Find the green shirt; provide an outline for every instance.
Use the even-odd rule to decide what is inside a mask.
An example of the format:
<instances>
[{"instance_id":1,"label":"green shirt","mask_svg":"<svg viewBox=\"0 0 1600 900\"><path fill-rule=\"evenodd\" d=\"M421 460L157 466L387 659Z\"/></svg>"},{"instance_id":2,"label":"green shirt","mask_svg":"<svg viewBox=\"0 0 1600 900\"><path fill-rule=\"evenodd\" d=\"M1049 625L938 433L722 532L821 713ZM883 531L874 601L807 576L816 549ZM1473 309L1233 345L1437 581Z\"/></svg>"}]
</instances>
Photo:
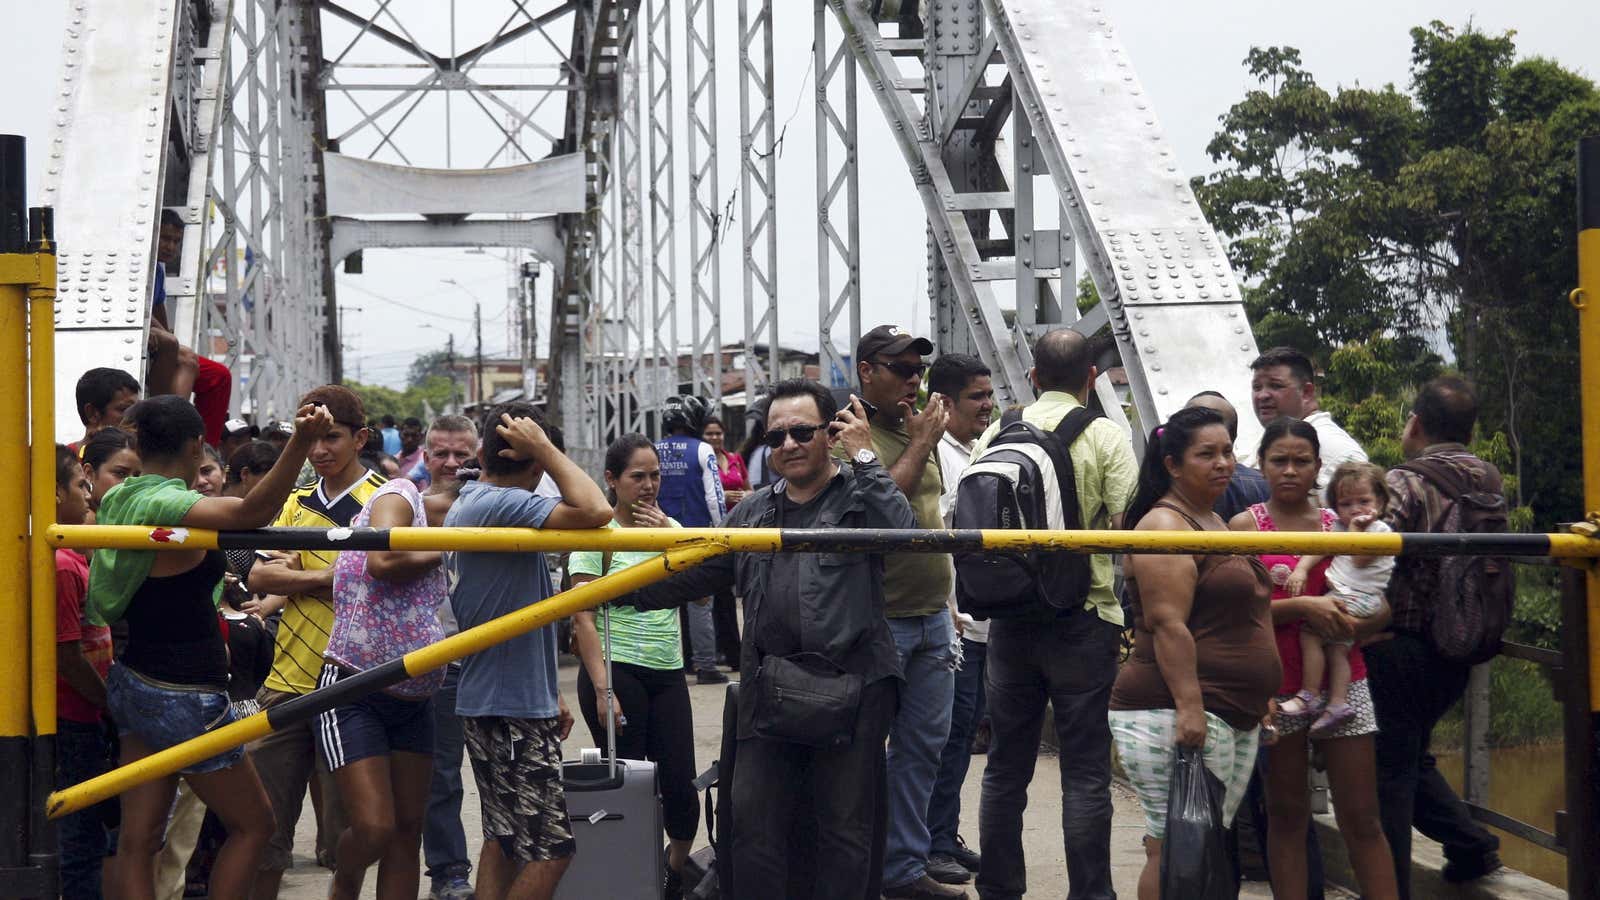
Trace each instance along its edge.
<instances>
[{"instance_id":1,"label":"green shirt","mask_svg":"<svg viewBox=\"0 0 1600 900\"><path fill-rule=\"evenodd\" d=\"M947 602L953 591L953 572L948 554L918 553L884 554L885 618L906 618L927 615L947 609ZM914 491L907 495L916 517L918 528L941 529L945 527L939 508L939 499L945 489L936 446L929 451L927 466ZM881 464L888 470L904 453L911 442L903 423L892 429L875 422L871 427L872 444Z\"/></svg>"},{"instance_id":2,"label":"green shirt","mask_svg":"<svg viewBox=\"0 0 1600 900\"><path fill-rule=\"evenodd\" d=\"M611 604L609 613L611 654L614 661L659 670L683 669L678 608L642 611L624 604ZM575 551L569 557L568 570L571 575L601 575L603 553L599 551ZM618 551L611 554L609 570L603 574L610 574L662 555L655 551ZM613 519L606 527L619 528L619 523ZM596 628L601 628L601 616L596 614ZM681 527L677 521L671 520L671 527Z\"/></svg>"},{"instance_id":3,"label":"green shirt","mask_svg":"<svg viewBox=\"0 0 1600 900\"><path fill-rule=\"evenodd\" d=\"M1128 437L1118 426L1106 419L1100 418L1092 422L1070 448L1081 520L1088 529L1109 529L1112 517L1125 513L1137 486L1138 466ZM1105 554L1092 554L1091 559L1091 585L1085 609L1093 608L1103 620L1120 626L1124 624L1121 606L1113 590L1112 558ZM1043 430L1053 430L1070 411L1081 405L1073 395L1055 391L1047 391L1022 411L1023 420ZM972 457L975 461L998 432L1001 421L997 418L974 445Z\"/></svg>"}]
</instances>

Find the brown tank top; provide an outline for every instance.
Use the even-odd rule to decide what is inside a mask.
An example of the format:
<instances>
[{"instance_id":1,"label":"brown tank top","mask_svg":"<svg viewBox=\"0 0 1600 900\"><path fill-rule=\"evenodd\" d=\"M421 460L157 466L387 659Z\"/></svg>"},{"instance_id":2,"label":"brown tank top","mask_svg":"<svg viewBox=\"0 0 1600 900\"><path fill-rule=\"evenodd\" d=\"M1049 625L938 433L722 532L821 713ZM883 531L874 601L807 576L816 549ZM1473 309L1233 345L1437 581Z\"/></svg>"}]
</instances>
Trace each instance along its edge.
<instances>
[{"instance_id":1,"label":"brown tank top","mask_svg":"<svg viewBox=\"0 0 1600 900\"><path fill-rule=\"evenodd\" d=\"M1241 731L1255 727L1268 710L1268 702L1280 685L1281 671L1269 610L1271 582L1262 564L1252 556L1208 555L1198 557L1198 576L1187 624L1195 643L1196 671L1205 709ZM1134 647L1129 660L1123 664L1113 688L1109 707L1114 710L1173 709L1175 702L1156 661L1153 633L1144 622L1137 583L1131 579L1126 583L1134 622ZM1156 504L1174 510L1196 530L1203 530L1198 523L1176 507L1163 502Z\"/></svg>"}]
</instances>

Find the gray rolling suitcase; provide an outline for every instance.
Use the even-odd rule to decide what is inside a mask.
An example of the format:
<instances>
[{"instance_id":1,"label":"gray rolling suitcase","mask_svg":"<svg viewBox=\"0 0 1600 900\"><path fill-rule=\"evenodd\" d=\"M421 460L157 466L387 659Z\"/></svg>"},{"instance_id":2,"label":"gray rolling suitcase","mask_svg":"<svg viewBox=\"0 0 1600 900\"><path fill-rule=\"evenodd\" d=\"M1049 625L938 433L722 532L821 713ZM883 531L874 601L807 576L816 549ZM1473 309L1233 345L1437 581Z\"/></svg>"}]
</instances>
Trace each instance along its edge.
<instances>
[{"instance_id":1,"label":"gray rolling suitcase","mask_svg":"<svg viewBox=\"0 0 1600 900\"><path fill-rule=\"evenodd\" d=\"M605 711L608 747L602 761L563 762L563 786L577 852L554 893L557 900L589 900L596 897L617 900L660 900L663 884L665 836L654 762L615 759L615 722L610 715L611 661L609 641L609 611L602 608L603 642L607 671L608 698Z\"/></svg>"}]
</instances>

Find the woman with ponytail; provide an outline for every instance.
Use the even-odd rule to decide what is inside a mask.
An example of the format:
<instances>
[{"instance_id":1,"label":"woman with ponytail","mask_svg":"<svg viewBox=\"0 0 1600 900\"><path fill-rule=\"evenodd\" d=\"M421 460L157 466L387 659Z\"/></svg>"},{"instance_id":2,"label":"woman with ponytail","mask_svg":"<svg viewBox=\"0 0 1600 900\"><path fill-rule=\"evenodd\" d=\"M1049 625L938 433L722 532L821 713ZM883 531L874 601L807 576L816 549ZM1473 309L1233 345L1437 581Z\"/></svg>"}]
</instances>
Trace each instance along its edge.
<instances>
[{"instance_id":1,"label":"woman with ponytail","mask_svg":"<svg viewBox=\"0 0 1600 900\"><path fill-rule=\"evenodd\" d=\"M1261 563L1251 556L1211 555L1133 555L1126 558L1127 590L1133 613L1134 649L1112 689L1109 718L1120 760L1146 814L1146 860L1138 885L1139 900L1158 900L1162 840L1168 803L1170 769L1175 745L1202 749L1205 765L1225 786L1223 818L1230 821L1244 794L1255 759L1260 728L1281 678L1268 605L1271 583ZM1227 489L1235 468L1232 441L1222 415L1207 408L1185 408L1149 434L1138 489L1125 518L1125 526L1142 531L1227 531L1212 507Z\"/></svg>"}]
</instances>

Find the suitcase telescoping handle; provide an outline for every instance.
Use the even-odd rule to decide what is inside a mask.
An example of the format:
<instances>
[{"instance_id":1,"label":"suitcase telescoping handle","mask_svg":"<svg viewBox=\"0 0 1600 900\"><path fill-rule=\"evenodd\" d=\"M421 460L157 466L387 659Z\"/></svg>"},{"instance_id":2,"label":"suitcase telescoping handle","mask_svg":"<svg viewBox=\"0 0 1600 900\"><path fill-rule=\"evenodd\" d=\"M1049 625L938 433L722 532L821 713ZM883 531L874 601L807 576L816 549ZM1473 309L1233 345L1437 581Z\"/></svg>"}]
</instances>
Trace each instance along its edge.
<instances>
[{"instance_id":1,"label":"suitcase telescoping handle","mask_svg":"<svg viewBox=\"0 0 1600 900\"><path fill-rule=\"evenodd\" d=\"M614 712L614 686L609 622L610 616L610 603L601 604L603 658L605 663L607 681L606 686L605 706L602 714L606 720L607 743L607 757L609 761L609 778L615 779L617 772L616 747L615 731L616 727L616 716Z\"/></svg>"}]
</instances>

